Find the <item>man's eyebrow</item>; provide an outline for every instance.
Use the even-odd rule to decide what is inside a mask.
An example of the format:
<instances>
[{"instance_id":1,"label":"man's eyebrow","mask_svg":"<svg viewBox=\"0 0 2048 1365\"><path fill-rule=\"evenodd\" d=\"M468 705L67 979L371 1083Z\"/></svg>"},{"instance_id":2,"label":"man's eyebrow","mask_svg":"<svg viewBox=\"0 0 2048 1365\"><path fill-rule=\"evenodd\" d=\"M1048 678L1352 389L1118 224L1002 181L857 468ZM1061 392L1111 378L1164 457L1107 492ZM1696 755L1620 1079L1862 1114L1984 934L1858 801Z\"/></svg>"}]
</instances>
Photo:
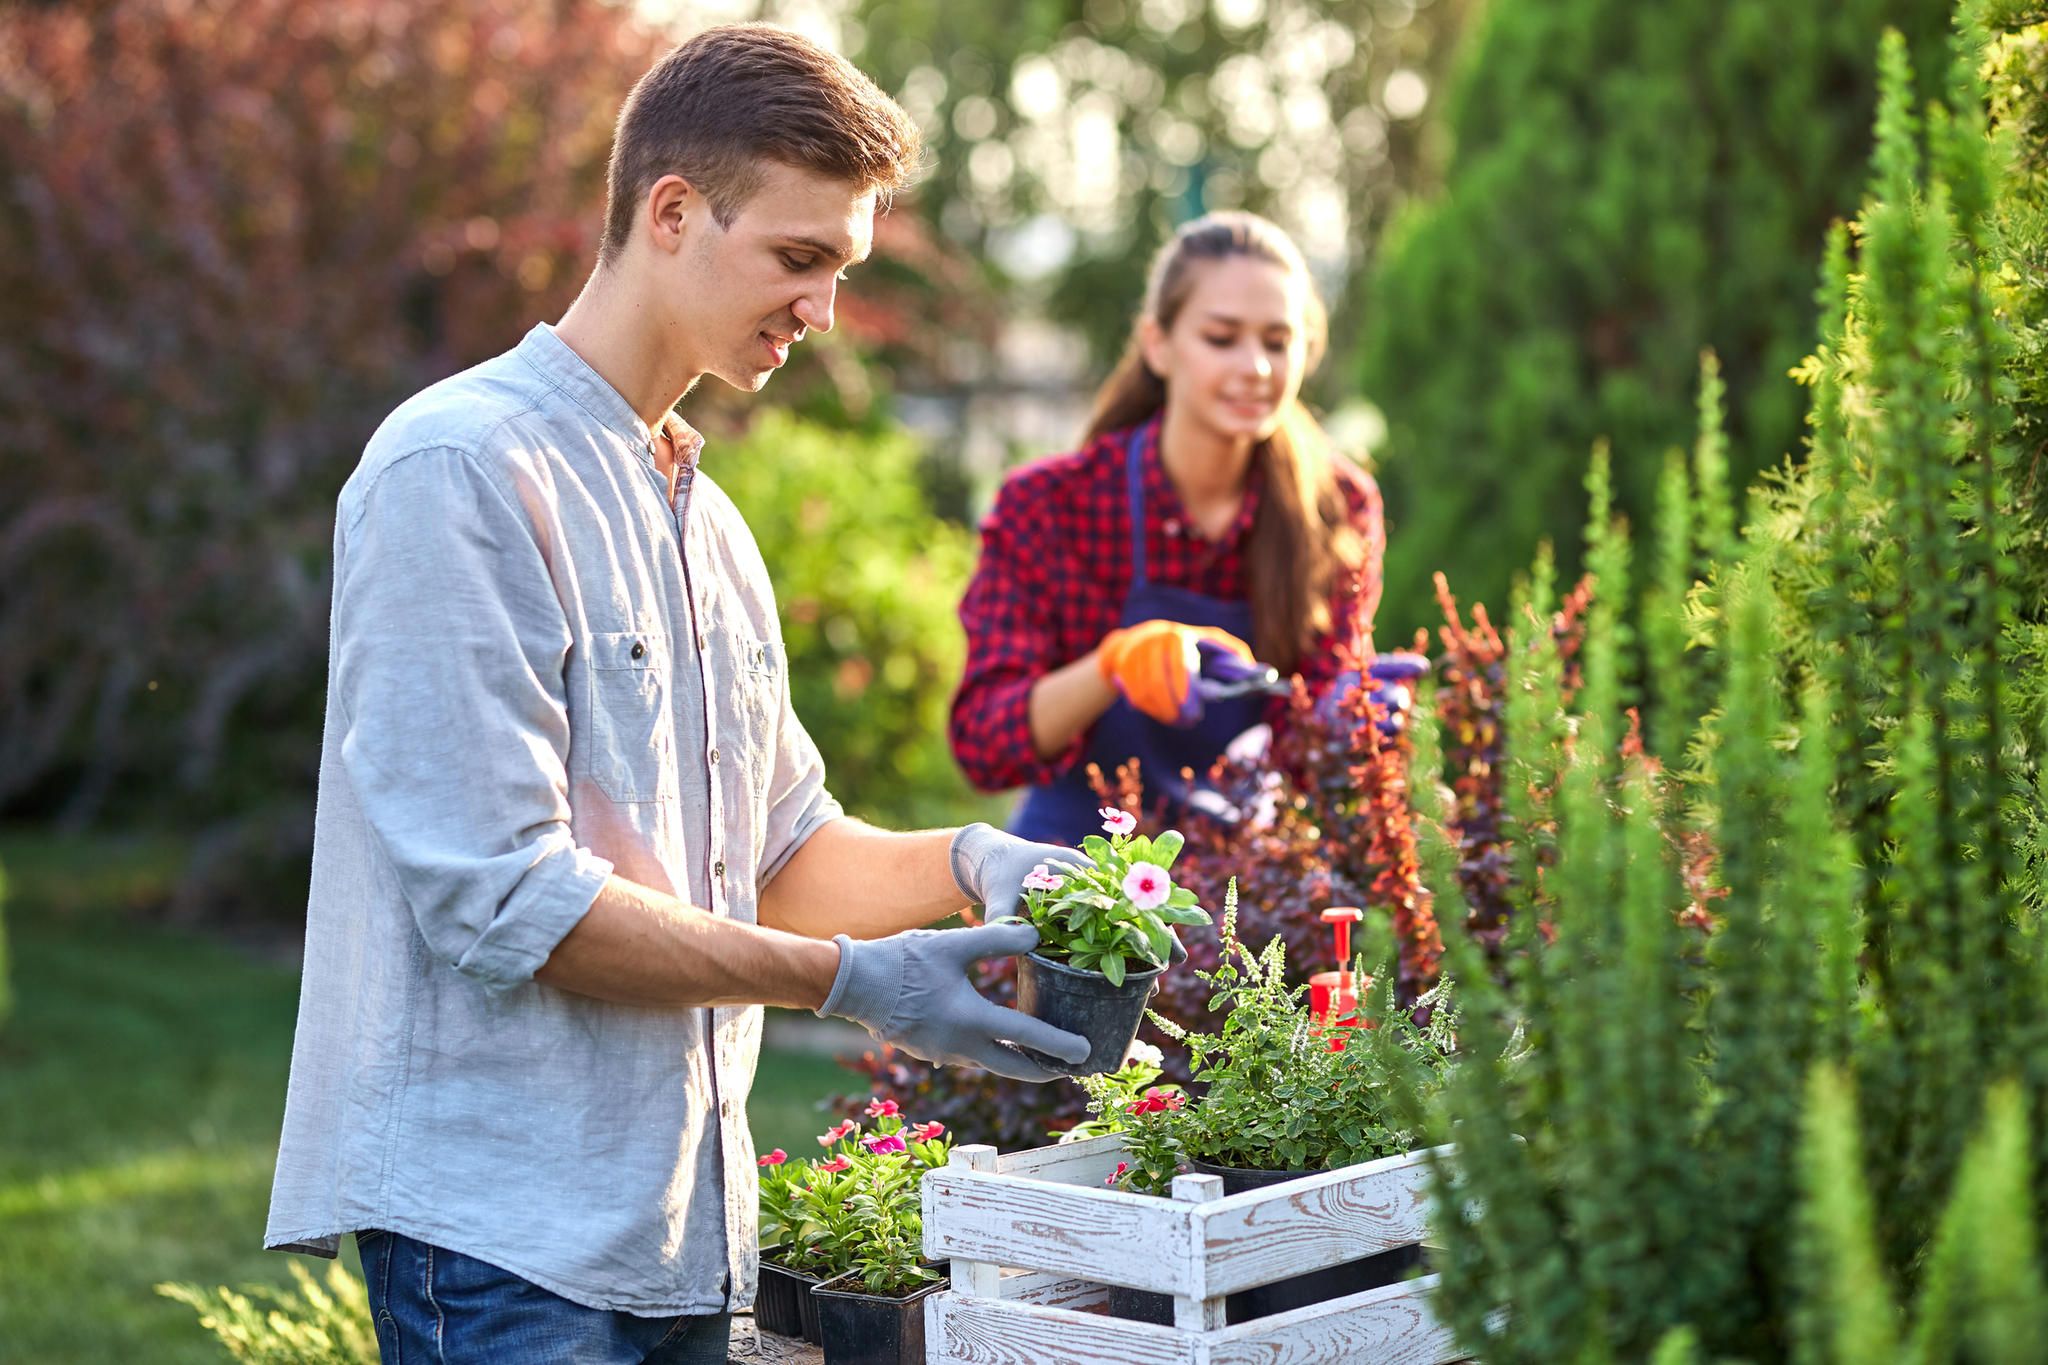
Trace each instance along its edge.
<instances>
[{"instance_id":1,"label":"man's eyebrow","mask_svg":"<svg viewBox=\"0 0 2048 1365\"><path fill-rule=\"evenodd\" d=\"M804 236L791 236L784 239L785 244L802 248L836 262L842 266L857 265L865 261L872 251L857 258L852 257L848 251L815 238Z\"/></svg>"}]
</instances>

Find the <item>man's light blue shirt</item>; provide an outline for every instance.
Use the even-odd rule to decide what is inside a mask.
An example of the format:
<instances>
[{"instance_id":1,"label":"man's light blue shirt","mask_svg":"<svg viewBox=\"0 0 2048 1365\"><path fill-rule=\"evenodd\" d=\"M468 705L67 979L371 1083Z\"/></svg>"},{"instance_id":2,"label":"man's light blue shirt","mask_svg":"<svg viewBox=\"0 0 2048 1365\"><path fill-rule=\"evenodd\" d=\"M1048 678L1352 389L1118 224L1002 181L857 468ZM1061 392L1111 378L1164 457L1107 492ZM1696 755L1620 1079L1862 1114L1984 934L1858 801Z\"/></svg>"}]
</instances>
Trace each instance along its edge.
<instances>
[{"instance_id":1,"label":"man's light blue shirt","mask_svg":"<svg viewBox=\"0 0 2048 1365\"><path fill-rule=\"evenodd\" d=\"M817 750L791 709L782 641L766 567L736 508L695 466L700 441L678 421L670 428L685 456L673 505L646 427L623 398L544 324L512 351L423 391L382 424L338 501L329 677L302 993L266 1246L332 1255L343 1233L381 1227L482 1259L579 1303L651 1316L713 1312L750 1303L755 1272L756 1168L745 1112L759 1045L759 1007L656 1009L611 1004L544 986L531 979L613 873L723 916L754 922L758 892L815 829L838 815Z\"/></svg>"}]
</instances>

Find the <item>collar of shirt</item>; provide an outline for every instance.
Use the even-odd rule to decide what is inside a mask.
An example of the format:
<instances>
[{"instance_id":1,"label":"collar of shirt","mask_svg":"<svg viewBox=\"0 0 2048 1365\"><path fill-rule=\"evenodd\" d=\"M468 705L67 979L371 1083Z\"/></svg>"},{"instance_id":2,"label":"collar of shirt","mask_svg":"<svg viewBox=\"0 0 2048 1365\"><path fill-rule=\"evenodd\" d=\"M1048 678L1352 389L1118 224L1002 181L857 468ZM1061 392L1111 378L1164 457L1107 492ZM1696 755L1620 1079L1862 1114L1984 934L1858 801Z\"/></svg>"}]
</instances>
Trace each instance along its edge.
<instances>
[{"instance_id":1,"label":"collar of shirt","mask_svg":"<svg viewBox=\"0 0 2048 1365\"><path fill-rule=\"evenodd\" d=\"M620 434L656 468L654 433L616 388L561 339L551 324L536 323L517 348L518 354L600 423ZM678 468L685 473L693 472L704 443L703 437L671 410L663 416L663 433L674 443Z\"/></svg>"},{"instance_id":2,"label":"collar of shirt","mask_svg":"<svg viewBox=\"0 0 2048 1365\"><path fill-rule=\"evenodd\" d=\"M1196 543L1214 552L1238 548L1250 531L1262 497L1265 476L1263 462L1254 458L1248 469L1243 497L1236 515L1221 536L1209 542L1187 511L1184 501L1164 467L1158 435L1159 417L1152 418L1153 438L1146 442L1141 474L1149 529L1160 529L1170 538Z\"/></svg>"}]
</instances>

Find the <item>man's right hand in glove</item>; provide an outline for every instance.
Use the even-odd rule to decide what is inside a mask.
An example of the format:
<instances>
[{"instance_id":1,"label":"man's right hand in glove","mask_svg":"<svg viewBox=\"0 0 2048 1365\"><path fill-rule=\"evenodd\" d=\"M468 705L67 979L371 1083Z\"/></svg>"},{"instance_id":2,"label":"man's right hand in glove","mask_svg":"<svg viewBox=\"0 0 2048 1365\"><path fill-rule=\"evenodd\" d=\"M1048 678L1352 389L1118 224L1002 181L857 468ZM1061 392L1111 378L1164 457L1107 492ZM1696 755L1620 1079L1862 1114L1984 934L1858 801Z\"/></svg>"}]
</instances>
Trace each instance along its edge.
<instances>
[{"instance_id":1,"label":"man's right hand in glove","mask_svg":"<svg viewBox=\"0 0 2048 1365\"><path fill-rule=\"evenodd\" d=\"M1136 710L1161 723L1182 728L1200 723L1204 703L1194 686L1205 650L1236 654L1249 664L1255 657L1246 642L1223 630L1155 619L1112 631L1097 649L1099 671Z\"/></svg>"},{"instance_id":2,"label":"man's right hand in glove","mask_svg":"<svg viewBox=\"0 0 2048 1365\"><path fill-rule=\"evenodd\" d=\"M1061 1075L1033 1062L1008 1044L1014 1043L1078 1064L1090 1053L1089 1040L983 998L966 975L971 964L989 958L1024 954L1037 945L1038 931L1027 922L1007 921L953 930L913 930L867 941L834 936L842 957L831 990L816 1014L852 1019L880 1040L925 1060L944 1065L974 1065L1016 1079L1040 1084Z\"/></svg>"}]
</instances>

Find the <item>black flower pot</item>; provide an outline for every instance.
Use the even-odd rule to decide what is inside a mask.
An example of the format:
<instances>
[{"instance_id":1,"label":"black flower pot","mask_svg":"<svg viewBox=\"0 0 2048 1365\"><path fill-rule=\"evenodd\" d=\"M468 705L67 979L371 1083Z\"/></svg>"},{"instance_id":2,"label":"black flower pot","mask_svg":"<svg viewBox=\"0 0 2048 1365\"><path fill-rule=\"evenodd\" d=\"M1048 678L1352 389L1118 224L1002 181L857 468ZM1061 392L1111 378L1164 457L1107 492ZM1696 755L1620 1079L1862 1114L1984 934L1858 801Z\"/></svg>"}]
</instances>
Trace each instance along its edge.
<instances>
[{"instance_id":1,"label":"black flower pot","mask_svg":"<svg viewBox=\"0 0 2048 1365\"><path fill-rule=\"evenodd\" d=\"M1110 1316L1120 1319L1169 1326L1174 1324L1174 1301L1171 1295L1113 1285L1109 1290L1108 1311Z\"/></svg>"},{"instance_id":2,"label":"black flower pot","mask_svg":"<svg viewBox=\"0 0 2048 1365\"><path fill-rule=\"evenodd\" d=\"M1017 959L1017 1008L1026 1014L1090 1040L1092 1050L1084 1061L1074 1065L1027 1048L1020 1049L1031 1059L1059 1073L1077 1076L1113 1072L1120 1067L1143 1018L1145 1008L1164 969L1156 967L1127 973L1121 986L1113 986L1101 972L1081 970L1033 953Z\"/></svg>"},{"instance_id":3,"label":"black flower pot","mask_svg":"<svg viewBox=\"0 0 2048 1365\"><path fill-rule=\"evenodd\" d=\"M925 1300L949 1286L944 1278L921 1286L906 1297L892 1298L867 1294L859 1273L851 1272L814 1286L809 1296L817 1311L825 1365L925 1365Z\"/></svg>"},{"instance_id":4,"label":"black flower pot","mask_svg":"<svg viewBox=\"0 0 2048 1365\"><path fill-rule=\"evenodd\" d=\"M784 1266L764 1257L759 1264L758 1287L754 1311L756 1324L762 1330L792 1338L799 1337L816 1344L816 1316L810 1300L810 1288L819 1282L817 1277Z\"/></svg>"},{"instance_id":5,"label":"black flower pot","mask_svg":"<svg viewBox=\"0 0 2048 1365\"><path fill-rule=\"evenodd\" d=\"M1424 1261L1421 1246L1412 1244L1228 1295L1226 1301L1227 1321L1234 1324L1401 1282ZM1195 1160L1188 1164L1193 1172L1220 1176L1226 1196L1266 1188L1319 1173L1310 1171L1266 1170L1223 1167Z\"/></svg>"}]
</instances>

